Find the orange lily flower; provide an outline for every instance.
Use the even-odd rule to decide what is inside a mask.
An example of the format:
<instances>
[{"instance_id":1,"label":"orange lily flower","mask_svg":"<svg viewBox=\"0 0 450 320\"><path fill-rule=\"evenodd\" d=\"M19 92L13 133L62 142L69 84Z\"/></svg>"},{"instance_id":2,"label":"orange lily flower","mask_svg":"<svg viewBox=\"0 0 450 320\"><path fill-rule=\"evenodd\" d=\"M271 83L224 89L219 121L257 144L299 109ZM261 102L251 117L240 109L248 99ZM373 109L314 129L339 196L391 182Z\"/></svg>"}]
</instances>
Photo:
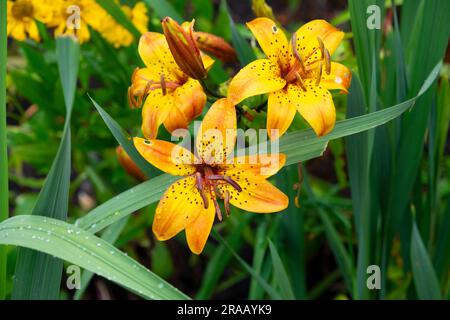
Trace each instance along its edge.
<instances>
[{"instance_id":1,"label":"orange lily flower","mask_svg":"<svg viewBox=\"0 0 450 320\"><path fill-rule=\"evenodd\" d=\"M343 39L344 33L323 20L314 20L304 25L294 33L290 46L284 32L279 29L273 21L267 18L259 18L247 23L268 59L259 59L244 67L232 80L229 87L229 97L235 105L248 97L268 93L267 129L270 138L275 139L284 134L289 127L297 110L311 126L318 136L322 136L330 132L334 127L336 115L333 101L329 90L338 89L346 93L351 81L351 73L349 69L341 64L330 61L330 57ZM278 129L278 134L272 135L271 129Z\"/></svg>"},{"instance_id":2,"label":"orange lily flower","mask_svg":"<svg viewBox=\"0 0 450 320\"><path fill-rule=\"evenodd\" d=\"M134 144L143 157L156 167L170 174L184 177L170 186L163 196L158 205L152 227L157 239L162 241L170 239L184 229L188 245L191 251L196 254L200 254L205 245L216 216L221 220L222 214L217 199L223 199L226 212L230 213L229 204L233 205L244 210L260 213L269 213L284 210L288 204L288 197L266 180L278 171L285 164L285 156L281 154L247 156L234 158L231 162L228 157L234 149L236 137L236 109L229 99L223 98L214 103L204 118L196 140L196 155L183 147L161 140L147 140L140 138L134 138ZM220 136L229 138L220 140Z\"/></svg>"},{"instance_id":3,"label":"orange lily flower","mask_svg":"<svg viewBox=\"0 0 450 320\"><path fill-rule=\"evenodd\" d=\"M176 63L170 51L166 38L160 33L148 32L141 36L138 49L141 58L145 64L147 68L136 69L132 77L132 84L129 89L129 100L131 106L139 107L146 96L142 112L142 132L147 139L155 139L159 127L162 123L170 133L179 128L186 128L191 121L202 113L206 100L206 96L200 83L183 72ZM206 55L202 55L203 62L206 69L210 68L214 61Z\"/></svg>"}]
</instances>

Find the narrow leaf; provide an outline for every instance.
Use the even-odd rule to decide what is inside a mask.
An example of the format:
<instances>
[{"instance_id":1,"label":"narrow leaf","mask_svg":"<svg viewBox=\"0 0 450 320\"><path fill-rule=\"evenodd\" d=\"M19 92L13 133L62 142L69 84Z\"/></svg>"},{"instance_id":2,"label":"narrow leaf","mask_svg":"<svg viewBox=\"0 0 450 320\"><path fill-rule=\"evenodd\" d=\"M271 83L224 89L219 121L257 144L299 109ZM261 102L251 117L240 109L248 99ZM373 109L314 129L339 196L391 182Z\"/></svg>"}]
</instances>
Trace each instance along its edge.
<instances>
[{"instance_id":1,"label":"narrow leaf","mask_svg":"<svg viewBox=\"0 0 450 320\"><path fill-rule=\"evenodd\" d=\"M268 240L270 252L271 252L272 262L274 270L274 274L276 283L278 283L283 299L295 300L295 298L292 287L291 287L289 278L287 274L286 270L282 262L278 252L272 241Z\"/></svg>"},{"instance_id":2,"label":"narrow leaf","mask_svg":"<svg viewBox=\"0 0 450 320\"><path fill-rule=\"evenodd\" d=\"M184 299L188 297L116 248L111 244L92 234L60 220L38 216L17 216L0 223L0 244L17 245L41 251L67 261L99 275L124 287L147 299Z\"/></svg>"}]
</instances>

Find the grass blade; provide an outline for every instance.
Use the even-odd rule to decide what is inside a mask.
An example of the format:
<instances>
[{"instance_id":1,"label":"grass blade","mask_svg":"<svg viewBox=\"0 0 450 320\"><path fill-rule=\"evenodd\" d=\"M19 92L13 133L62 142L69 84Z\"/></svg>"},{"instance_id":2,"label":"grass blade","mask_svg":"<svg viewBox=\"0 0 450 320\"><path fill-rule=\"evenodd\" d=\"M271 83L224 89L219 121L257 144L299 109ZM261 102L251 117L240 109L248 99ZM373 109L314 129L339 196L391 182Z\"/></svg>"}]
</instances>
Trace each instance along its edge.
<instances>
[{"instance_id":1,"label":"grass blade","mask_svg":"<svg viewBox=\"0 0 450 320\"><path fill-rule=\"evenodd\" d=\"M6 65L7 47L6 24L6 13L7 9L6 5L6 1L2 0L0 2L0 222L8 218L9 214L9 205L8 201L9 197L8 178L8 162L7 153L6 130ZM5 247L0 247L0 300L4 299L6 295L7 258Z\"/></svg>"},{"instance_id":2,"label":"grass blade","mask_svg":"<svg viewBox=\"0 0 450 320\"><path fill-rule=\"evenodd\" d=\"M419 232L416 223L413 223L413 228L411 238L411 263L416 290L419 298L423 300L434 300L441 299L441 296L438 281L430 259Z\"/></svg>"},{"instance_id":3,"label":"grass blade","mask_svg":"<svg viewBox=\"0 0 450 320\"><path fill-rule=\"evenodd\" d=\"M115 243L120 235L120 234L126 225L129 217L126 217L111 225L105 229L100 238L111 244ZM94 273L87 270L83 272L81 279L81 288L77 290L74 296L74 299L77 300L81 299L91 280L94 275Z\"/></svg>"},{"instance_id":4,"label":"grass blade","mask_svg":"<svg viewBox=\"0 0 450 320\"><path fill-rule=\"evenodd\" d=\"M90 98L92 102L104 121L108 128L115 138L125 151L142 171L147 177L154 177L160 175L161 171L154 167L142 157L136 149L134 145L132 140L115 120L101 107L91 98Z\"/></svg>"},{"instance_id":5,"label":"grass blade","mask_svg":"<svg viewBox=\"0 0 450 320\"><path fill-rule=\"evenodd\" d=\"M71 163L71 141L70 122L73 100L75 92L79 58L79 44L69 37L64 37L56 39L56 47L60 76L62 83L67 112L62 140L58 151L32 213L34 215L42 215L53 218L63 220L67 218L70 183ZM63 266L62 261L51 256L32 250L23 248L19 250L16 266L12 299L58 299Z\"/></svg>"},{"instance_id":6,"label":"grass blade","mask_svg":"<svg viewBox=\"0 0 450 320\"><path fill-rule=\"evenodd\" d=\"M292 287L291 286L290 281L285 268L282 262L278 252L276 248L270 239L268 241L269 247L271 254L275 280L279 287L283 298L284 299L294 300L295 298Z\"/></svg>"},{"instance_id":7,"label":"grass blade","mask_svg":"<svg viewBox=\"0 0 450 320\"><path fill-rule=\"evenodd\" d=\"M256 232L253 259L252 265L254 270L259 274L261 274L265 255L267 248L267 240L266 236L267 232L267 222L262 222L264 223L260 223ZM253 277L250 282L249 299L251 300L258 299L262 299L264 291L258 283Z\"/></svg>"},{"instance_id":8,"label":"grass blade","mask_svg":"<svg viewBox=\"0 0 450 320\"><path fill-rule=\"evenodd\" d=\"M256 57L251 47L248 42L244 39L238 31L228 8L226 0L222 0L221 4L225 9L228 15L229 19L230 28L232 37L232 42L237 54L239 61L242 66L245 66L256 59Z\"/></svg>"},{"instance_id":9,"label":"grass blade","mask_svg":"<svg viewBox=\"0 0 450 320\"><path fill-rule=\"evenodd\" d=\"M222 244L217 248L215 249L214 253L210 259L202 280L201 286L196 296L196 299L209 299L214 292L221 277L232 257L231 252ZM234 251L238 250L242 244L242 233L245 227L249 224L251 216L249 215L245 215L237 226L233 227L233 231L227 237L227 242ZM235 211L239 209L231 209ZM237 215L233 212L233 216Z\"/></svg>"},{"instance_id":10,"label":"grass blade","mask_svg":"<svg viewBox=\"0 0 450 320\"><path fill-rule=\"evenodd\" d=\"M269 295L272 299L279 300L281 299L281 297L275 289L271 286L253 269L247 264L219 234L213 229L212 234L217 240L227 248L238 261L242 266L251 276L255 278L255 279L264 289Z\"/></svg>"},{"instance_id":11,"label":"grass blade","mask_svg":"<svg viewBox=\"0 0 450 320\"><path fill-rule=\"evenodd\" d=\"M175 20L179 23L182 23L184 20L167 0L157 0L159 1L151 0L144 0L145 3L151 8L152 8L160 19L163 19L168 16Z\"/></svg>"},{"instance_id":12,"label":"grass blade","mask_svg":"<svg viewBox=\"0 0 450 320\"><path fill-rule=\"evenodd\" d=\"M132 259L109 243L88 232L60 220L38 216L17 216L0 223L0 243L5 244L22 246L41 251L67 261L95 273L124 287L147 299L184 299L188 297Z\"/></svg>"}]
</instances>

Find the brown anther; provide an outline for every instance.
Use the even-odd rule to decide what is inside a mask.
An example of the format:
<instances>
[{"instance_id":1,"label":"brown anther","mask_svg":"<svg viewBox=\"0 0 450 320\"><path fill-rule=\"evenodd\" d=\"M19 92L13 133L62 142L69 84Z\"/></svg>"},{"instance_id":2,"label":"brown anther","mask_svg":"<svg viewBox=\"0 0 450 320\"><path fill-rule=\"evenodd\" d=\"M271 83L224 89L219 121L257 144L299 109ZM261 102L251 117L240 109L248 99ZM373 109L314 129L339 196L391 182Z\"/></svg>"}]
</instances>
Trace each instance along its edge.
<instances>
[{"instance_id":1,"label":"brown anther","mask_svg":"<svg viewBox=\"0 0 450 320\"><path fill-rule=\"evenodd\" d=\"M302 89L302 90L306 92L307 90L307 89L299 73L297 71L296 73L296 78L299 84Z\"/></svg>"},{"instance_id":2,"label":"brown anther","mask_svg":"<svg viewBox=\"0 0 450 320\"><path fill-rule=\"evenodd\" d=\"M329 51L325 48L324 52L325 54L325 70L327 75L329 75L331 72L331 59Z\"/></svg>"},{"instance_id":3,"label":"brown anther","mask_svg":"<svg viewBox=\"0 0 450 320\"><path fill-rule=\"evenodd\" d=\"M213 199L214 204L215 208L215 212L220 222L223 219L219 204L218 203L216 199Z\"/></svg>"},{"instance_id":4,"label":"brown anther","mask_svg":"<svg viewBox=\"0 0 450 320\"><path fill-rule=\"evenodd\" d=\"M225 192L224 203L224 205L227 216L230 216L230 193L227 189Z\"/></svg>"},{"instance_id":5,"label":"brown anther","mask_svg":"<svg viewBox=\"0 0 450 320\"><path fill-rule=\"evenodd\" d=\"M226 182L232 186L233 188L239 192L243 191L242 190L242 189L238 183L228 176L224 175L211 175L207 177L209 178L207 179L214 180L221 180Z\"/></svg>"},{"instance_id":6,"label":"brown anther","mask_svg":"<svg viewBox=\"0 0 450 320\"><path fill-rule=\"evenodd\" d=\"M161 74L160 79L160 83L163 95L165 96L167 93L167 89L165 80L164 75L165 74Z\"/></svg>"},{"instance_id":7,"label":"brown anther","mask_svg":"<svg viewBox=\"0 0 450 320\"><path fill-rule=\"evenodd\" d=\"M319 41L319 46L321 53L321 59L323 60L325 56L324 50L325 52L325 47L323 42L321 38L319 37L317 37L318 43Z\"/></svg>"},{"instance_id":8,"label":"brown anther","mask_svg":"<svg viewBox=\"0 0 450 320\"><path fill-rule=\"evenodd\" d=\"M303 60L300 55L297 49L297 35L298 34L294 33L292 39L292 46L293 52L297 62L298 62L301 68L301 72L304 73L305 71L305 66L303 62Z\"/></svg>"},{"instance_id":9,"label":"brown anther","mask_svg":"<svg viewBox=\"0 0 450 320\"><path fill-rule=\"evenodd\" d=\"M203 180L202 176L200 172L198 172L194 175L196 175L196 187L199 192L202 199L203 203L205 209L208 209L209 205L208 199L205 194L203 187Z\"/></svg>"},{"instance_id":10,"label":"brown anther","mask_svg":"<svg viewBox=\"0 0 450 320\"><path fill-rule=\"evenodd\" d=\"M315 84L317 87L320 83L322 75L322 62L319 62L318 71L318 75L317 75Z\"/></svg>"}]
</instances>

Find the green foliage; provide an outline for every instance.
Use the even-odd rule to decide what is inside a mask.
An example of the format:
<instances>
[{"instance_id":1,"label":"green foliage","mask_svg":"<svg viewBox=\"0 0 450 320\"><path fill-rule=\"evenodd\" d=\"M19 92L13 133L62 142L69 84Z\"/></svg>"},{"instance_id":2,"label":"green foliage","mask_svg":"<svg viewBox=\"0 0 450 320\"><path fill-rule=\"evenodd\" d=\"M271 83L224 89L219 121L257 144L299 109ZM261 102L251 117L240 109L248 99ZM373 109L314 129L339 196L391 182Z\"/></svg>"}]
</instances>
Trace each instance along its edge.
<instances>
[{"instance_id":1,"label":"green foliage","mask_svg":"<svg viewBox=\"0 0 450 320\"><path fill-rule=\"evenodd\" d=\"M348 96L332 92L338 116L334 130L324 137L317 137L298 116L289 130L279 141L279 150L287 156L286 167L269 180L290 197L289 207L280 214L256 215L232 207L231 215L215 225L202 256L191 255L182 236L163 243L152 237L151 227L156 206L163 193L178 178L164 174L146 162L134 147L131 137L140 136L141 111L128 108L127 93L133 69L144 66L137 52L139 32L115 0L97 0L99 4L121 25L135 36L131 47L116 48L91 28L91 40L78 48L69 38L54 40L39 22L42 43L11 41L6 64L5 19L0 18L0 84L8 93L0 92L0 277L0 298L72 298L72 292L64 286L63 260L82 267L81 288L73 294L74 300L93 296L91 279L104 282L108 291L112 282L145 299L187 299L188 295L197 299L225 298L278 299L350 298L355 299L448 299L450 295L450 195L448 141L450 93L448 65L443 62L450 32L448 24L450 8L447 0L405 0L401 1L349 0L347 9L330 12L332 24L340 24L348 33L332 58L352 69L353 77ZM244 23L253 15L241 13L244 3L228 1L184 0L143 0L149 11L149 31L160 32L160 20L169 15L179 22L196 20L195 29L220 35L235 48L239 60L227 64L216 59L206 83L226 94L229 78L245 65L263 55ZM239 126L245 128L266 128L266 95L247 100L245 106L237 106ZM274 7L274 14L288 34L299 27L305 14L299 11L301 1L288 1L286 8ZM139 183L125 173L114 150L118 144L122 147L149 179ZM368 265L381 266L381 291L369 290L366 285ZM381 29L367 29L370 4L380 7ZM159 139L170 140L169 134L161 127ZM6 65L9 78L4 78ZM2 5L0 17L6 13Z\"/></svg>"}]
</instances>

